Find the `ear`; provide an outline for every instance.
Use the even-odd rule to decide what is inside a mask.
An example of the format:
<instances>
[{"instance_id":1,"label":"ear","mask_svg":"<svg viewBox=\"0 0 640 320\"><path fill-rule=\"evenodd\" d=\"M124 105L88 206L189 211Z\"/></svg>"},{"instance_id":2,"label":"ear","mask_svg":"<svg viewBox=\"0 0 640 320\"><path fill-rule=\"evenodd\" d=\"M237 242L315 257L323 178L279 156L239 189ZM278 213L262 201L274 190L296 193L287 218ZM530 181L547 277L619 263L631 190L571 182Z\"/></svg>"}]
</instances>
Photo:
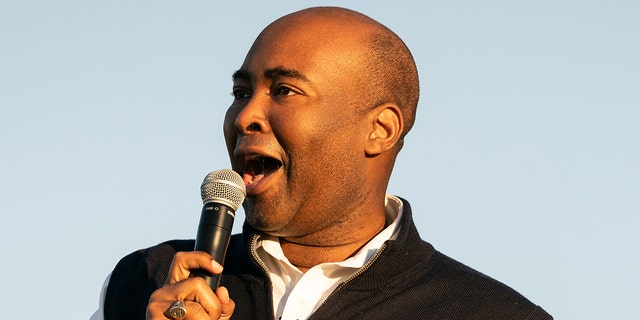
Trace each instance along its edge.
<instances>
[{"instance_id":1,"label":"ear","mask_svg":"<svg viewBox=\"0 0 640 320\"><path fill-rule=\"evenodd\" d=\"M400 138L403 128L402 114L400 108L394 104L384 104L372 110L371 128L365 146L365 152L367 156L374 156L382 153L394 147Z\"/></svg>"}]
</instances>

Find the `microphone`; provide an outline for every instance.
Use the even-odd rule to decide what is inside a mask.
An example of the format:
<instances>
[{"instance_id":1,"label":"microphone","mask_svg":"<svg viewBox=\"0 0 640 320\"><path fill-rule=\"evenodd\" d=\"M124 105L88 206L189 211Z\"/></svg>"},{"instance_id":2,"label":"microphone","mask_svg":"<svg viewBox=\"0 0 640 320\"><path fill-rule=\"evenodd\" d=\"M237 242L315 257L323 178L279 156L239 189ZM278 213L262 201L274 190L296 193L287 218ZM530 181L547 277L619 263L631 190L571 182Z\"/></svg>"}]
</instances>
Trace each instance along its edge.
<instances>
[{"instance_id":1,"label":"microphone","mask_svg":"<svg viewBox=\"0 0 640 320\"><path fill-rule=\"evenodd\" d=\"M223 265L226 252L229 242L235 216L235 212L244 200L246 193L244 182L240 175L234 171L229 169L213 171L207 175L201 185L201 194L203 205L196 238L194 250L206 252L210 254L214 260ZM191 272L195 275L203 278L215 292L220 283L220 275L216 275L201 269Z\"/></svg>"}]
</instances>

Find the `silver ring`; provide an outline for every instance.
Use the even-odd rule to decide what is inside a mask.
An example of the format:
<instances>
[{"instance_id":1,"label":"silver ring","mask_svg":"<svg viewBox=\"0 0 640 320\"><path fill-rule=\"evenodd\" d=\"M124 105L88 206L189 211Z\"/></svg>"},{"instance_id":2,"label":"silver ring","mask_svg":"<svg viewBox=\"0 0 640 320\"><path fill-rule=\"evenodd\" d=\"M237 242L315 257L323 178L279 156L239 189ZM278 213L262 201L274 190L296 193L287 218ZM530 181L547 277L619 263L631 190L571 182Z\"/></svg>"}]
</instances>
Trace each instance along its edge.
<instances>
[{"instance_id":1,"label":"silver ring","mask_svg":"<svg viewBox=\"0 0 640 320\"><path fill-rule=\"evenodd\" d=\"M186 317L186 313L187 311L184 304L182 300L176 300L171 306L168 311L169 316L172 318L177 320L182 319Z\"/></svg>"}]
</instances>

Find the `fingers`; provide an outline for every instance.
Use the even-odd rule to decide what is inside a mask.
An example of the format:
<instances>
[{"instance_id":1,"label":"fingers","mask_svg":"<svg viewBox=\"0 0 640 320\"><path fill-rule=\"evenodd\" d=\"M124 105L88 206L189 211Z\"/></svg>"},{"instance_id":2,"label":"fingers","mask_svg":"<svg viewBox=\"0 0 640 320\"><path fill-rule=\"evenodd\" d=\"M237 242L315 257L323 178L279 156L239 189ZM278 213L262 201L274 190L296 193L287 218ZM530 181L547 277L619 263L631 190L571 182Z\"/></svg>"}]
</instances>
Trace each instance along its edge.
<instances>
[{"instance_id":1,"label":"fingers","mask_svg":"<svg viewBox=\"0 0 640 320\"><path fill-rule=\"evenodd\" d=\"M147 308L147 319L161 319L165 320L170 317L167 312L173 303L178 300L183 301L186 311L186 320L209 319L220 319L229 320L235 308L235 303L231 300L227 288L219 287L215 294L205 280L199 277L190 277L192 270L201 269L214 274L221 274L222 266L218 263L207 253L195 251L193 252L178 252L174 256L165 285L152 293Z\"/></svg>"},{"instance_id":2,"label":"fingers","mask_svg":"<svg viewBox=\"0 0 640 320\"><path fill-rule=\"evenodd\" d=\"M198 251L191 252L180 252L176 253L173 259L166 282L166 284L173 284L189 277L193 269L203 269L214 274L220 274L222 271L222 266L218 263L207 253Z\"/></svg>"},{"instance_id":3,"label":"fingers","mask_svg":"<svg viewBox=\"0 0 640 320\"><path fill-rule=\"evenodd\" d=\"M223 287L218 288L215 295L208 284L201 278L188 278L173 284L168 284L157 290L151 295L147 309L147 319L161 319L165 320L169 317L167 312L173 303L177 300L183 301L187 311L185 320L210 319L230 319L235 307L235 303L230 298L227 289Z\"/></svg>"}]
</instances>

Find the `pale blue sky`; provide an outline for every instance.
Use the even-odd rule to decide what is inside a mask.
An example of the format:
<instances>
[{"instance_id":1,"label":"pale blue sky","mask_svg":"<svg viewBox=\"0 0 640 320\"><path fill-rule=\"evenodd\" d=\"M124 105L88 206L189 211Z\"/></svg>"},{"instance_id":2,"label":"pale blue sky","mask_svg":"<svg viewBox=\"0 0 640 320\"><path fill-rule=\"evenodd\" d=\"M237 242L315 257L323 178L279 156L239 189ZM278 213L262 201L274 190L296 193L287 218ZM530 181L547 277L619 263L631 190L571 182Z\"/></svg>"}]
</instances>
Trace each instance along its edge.
<instances>
[{"instance_id":1,"label":"pale blue sky","mask_svg":"<svg viewBox=\"0 0 640 320\"><path fill-rule=\"evenodd\" d=\"M222 117L231 100L231 73L238 68L257 33L276 17L310 5L337 4L366 13L396 31L412 49L420 71L422 95L417 122L398 161L388 192L407 198L412 204L421 235L441 251L517 289L560 319L637 319L640 285L638 249L640 222L640 95L640 3L636 1L393 1L306 1L240 2L144 0L136 1L20 1L0 1L0 210L4 221L1 235L3 281L0 306L27 312L26 319L87 319L96 308L101 283L120 258L131 251L169 239L194 237L200 212L199 183L209 171L228 167L221 131ZM65 316L51 315L63 308Z\"/></svg>"}]
</instances>

